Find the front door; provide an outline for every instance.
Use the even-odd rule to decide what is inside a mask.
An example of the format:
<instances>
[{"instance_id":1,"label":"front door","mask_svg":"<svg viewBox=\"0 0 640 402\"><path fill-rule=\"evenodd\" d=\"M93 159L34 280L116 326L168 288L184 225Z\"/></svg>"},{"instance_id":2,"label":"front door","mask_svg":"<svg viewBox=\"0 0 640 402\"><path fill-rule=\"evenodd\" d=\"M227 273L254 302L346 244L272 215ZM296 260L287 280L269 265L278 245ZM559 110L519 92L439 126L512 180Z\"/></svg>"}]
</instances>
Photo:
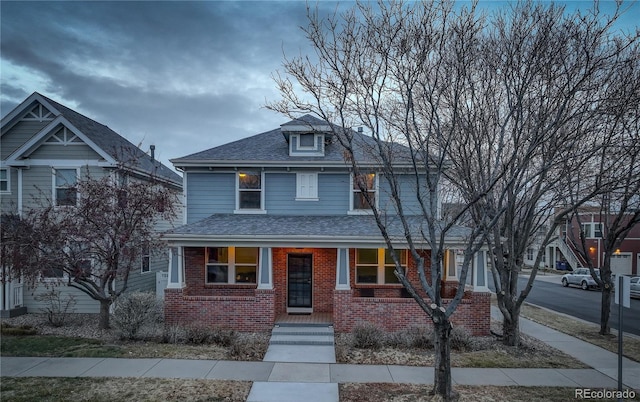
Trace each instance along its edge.
<instances>
[{"instance_id":1,"label":"front door","mask_svg":"<svg viewBox=\"0 0 640 402\"><path fill-rule=\"evenodd\" d=\"M299 312L303 313L312 312L312 254L288 254L288 271L287 280L288 284L287 293L287 312Z\"/></svg>"}]
</instances>

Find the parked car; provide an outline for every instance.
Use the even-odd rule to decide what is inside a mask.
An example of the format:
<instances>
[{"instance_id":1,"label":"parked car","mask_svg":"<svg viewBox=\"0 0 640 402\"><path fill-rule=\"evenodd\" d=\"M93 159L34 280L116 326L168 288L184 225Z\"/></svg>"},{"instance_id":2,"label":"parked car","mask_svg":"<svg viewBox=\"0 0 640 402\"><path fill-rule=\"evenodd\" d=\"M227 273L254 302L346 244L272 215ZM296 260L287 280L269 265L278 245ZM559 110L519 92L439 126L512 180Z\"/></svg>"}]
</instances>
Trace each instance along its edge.
<instances>
[{"instance_id":1,"label":"parked car","mask_svg":"<svg viewBox=\"0 0 640 402\"><path fill-rule=\"evenodd\" d=\"M630 281L630 291L631 297L639 297L640 299L640 277L632 277Z\"/></svg>"},{"instance_id":2,"label":"parked car","mask_svg":"<svg viewBox=\"0 0 640 402\"><path fill-rule=\"evenodd\" d=\"M580 286L584 291L591 287L597 287L598 285L596 281L592 277L588 268L579 268L570 273L568 273L562 276L561 280L564 287L571 285L575 285ZM600 278L600 273L599 269L595 269L596 275Z\"/></svg>"}]
</instances>

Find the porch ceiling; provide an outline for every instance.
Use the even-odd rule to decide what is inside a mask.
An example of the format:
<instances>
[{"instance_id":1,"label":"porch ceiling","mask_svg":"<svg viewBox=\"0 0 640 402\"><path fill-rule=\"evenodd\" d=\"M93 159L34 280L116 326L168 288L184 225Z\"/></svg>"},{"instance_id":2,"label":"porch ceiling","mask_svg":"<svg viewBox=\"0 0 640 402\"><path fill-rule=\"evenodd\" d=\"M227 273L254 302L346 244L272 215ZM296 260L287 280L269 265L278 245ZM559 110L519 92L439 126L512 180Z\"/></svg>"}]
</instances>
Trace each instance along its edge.
<instances>
[{"instance_id":1,"label":"porch ceiling","mask_svg":"<svg viewBox=\"0 0 640 402\"><path fill-rule=\"evenodd\" d=\"M372 215L324 216L246 215L242 214L214 214L202 220L179 227L165 234L165 239L177 243L187 243L213 241L256 242L267 243L328 244L378 244L384 246L384 240ZM386 217L386 227L394 242L405 243L404 231L401 221L396 217ZM406 218L414 240L422 239L423 219L419 215ZM469 233L469 228L458 226L450 230L446 240L453 245L460 243Z\"/></svg>"}]
</instances>

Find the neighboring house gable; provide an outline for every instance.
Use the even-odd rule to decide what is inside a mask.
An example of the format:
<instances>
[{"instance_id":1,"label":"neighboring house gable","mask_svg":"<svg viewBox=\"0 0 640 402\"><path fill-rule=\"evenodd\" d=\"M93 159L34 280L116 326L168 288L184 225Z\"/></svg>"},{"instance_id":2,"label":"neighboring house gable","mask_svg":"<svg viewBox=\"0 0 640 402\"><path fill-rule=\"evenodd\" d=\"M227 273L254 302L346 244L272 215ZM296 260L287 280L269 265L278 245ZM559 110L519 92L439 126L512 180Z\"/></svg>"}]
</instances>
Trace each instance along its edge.
<instances>
[{"instance_id":1,"label":"neighboring house gable","mask_svg":"<svg viewBox=\"0 0 640 402\"><path fill-rule=\"evenodd\" d=\"M110 174L116 168L126 168L136 180L148 180L152 177L180 193L183 179L177 174L109 128L38 93L34 93L2 119L0 131L1 150L0 171L0 207L2 213L21 213L31 208L37 208L48 202L58 205L73 205L77 195L74 185L80 178L100 178ZM155 290L155 272L166 269L168 262L166 254L163 258L153 258L148 261L141 261L140 270L132 273L129 283L130 289ZM74 294L79 299L78 312L98 312L98 304L76 289L64 288L64 293ZM3 288L1 310L12 309L16 304L10 296L20 284L8 283ZM23 292L24 304L37 312L42 305L36 298L42 289ZM168 222L161 222L157 230L166 230L173 226Z\"/></svg>"}]
</instances>

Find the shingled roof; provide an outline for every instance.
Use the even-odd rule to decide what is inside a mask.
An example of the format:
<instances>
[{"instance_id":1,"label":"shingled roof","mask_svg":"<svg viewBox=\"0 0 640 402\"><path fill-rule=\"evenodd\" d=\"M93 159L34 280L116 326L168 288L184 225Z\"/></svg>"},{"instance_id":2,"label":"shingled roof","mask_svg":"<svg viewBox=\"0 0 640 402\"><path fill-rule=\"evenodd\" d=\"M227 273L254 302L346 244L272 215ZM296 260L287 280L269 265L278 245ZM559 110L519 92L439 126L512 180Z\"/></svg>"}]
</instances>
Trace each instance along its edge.
<instances>
[{"instance_id":1,"label":"shingled roof","mask_svg":"<svg viewBox=\"0 0 640 402\"><path fill-rule=\"evenodd\" d=\"M157 176L178 185L182 185L182 178L171 169L157 160L153 159L138 147L108 127L89 118L51 99L39 94L56 109L72 124L104 151L118 161L125 164L130 163L134 165L135 169L144 173Z\"/></svg>"}]
</instances>

